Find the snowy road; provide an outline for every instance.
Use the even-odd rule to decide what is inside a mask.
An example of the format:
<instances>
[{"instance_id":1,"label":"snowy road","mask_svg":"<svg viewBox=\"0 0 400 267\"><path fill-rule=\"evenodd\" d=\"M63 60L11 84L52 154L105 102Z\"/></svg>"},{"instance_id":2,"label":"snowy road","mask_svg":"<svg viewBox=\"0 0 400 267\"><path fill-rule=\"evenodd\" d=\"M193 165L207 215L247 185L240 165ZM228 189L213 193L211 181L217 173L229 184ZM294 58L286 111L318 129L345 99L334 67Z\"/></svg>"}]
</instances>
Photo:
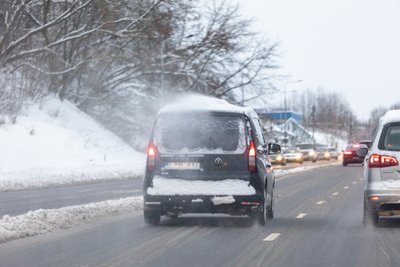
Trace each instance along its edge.
<instances>
[{"instance_id":1,"label":"snowy road","mask_svg":"<svg viewBox=\"0 0 400 267\"><path fill-rule=\"evenodd\" d=\"M75 205L85 204L107 200L142 195L142 179L131 179L133 180L112 181L89 184L80 184L76 185L42 189L4 192L0 192L0 218L4 215L16 215L25 213L31 210L44 209L52 209Z\"/></svg>"},{"instance_id":2,"label":"snowy road","mask_svg":"<svg viewBox=\"0 0 400 267\"><path fill-rule=\"evenodd\" d=\"M247 218L241 217L185 215L176 219L163 219L161 227L153 227L145 225L140 212L99 221L93 224L87 224L73 229L7 243L0 245L1 266L166 266L332 266L396 266L400 259L397 249L400 245L399 221L383 221L380 228L363 228L362 223L362 193L361 168L357 166L347 167L331 166L280 178L277 183L276 217L264 227L256 225L252 226Z\"/></svg>"},{"instance_id":3,"label":"snowy road","mask_svg":"<svg viewBox=\"0 0 400 267\"><path fill-rule=\"evenodd\" d=\"M14 191L4 192L0 192L0 218L6 214L12 216L25 213L31 210L44 209L51 209L60 208L73 205L78 205L96 202L133 196L137 196L142 195L142 179L138 178L136 179L109 181L103 181L95 183L71 185L56 187L41 189ZM307 162L303 164L289 164L284 167L276 166L278 176L283 174L282 169L286 171L297 168L315 166L320 166L334 163L332 162L323 162L313 163Z\"/></svg>"}]
</instances>

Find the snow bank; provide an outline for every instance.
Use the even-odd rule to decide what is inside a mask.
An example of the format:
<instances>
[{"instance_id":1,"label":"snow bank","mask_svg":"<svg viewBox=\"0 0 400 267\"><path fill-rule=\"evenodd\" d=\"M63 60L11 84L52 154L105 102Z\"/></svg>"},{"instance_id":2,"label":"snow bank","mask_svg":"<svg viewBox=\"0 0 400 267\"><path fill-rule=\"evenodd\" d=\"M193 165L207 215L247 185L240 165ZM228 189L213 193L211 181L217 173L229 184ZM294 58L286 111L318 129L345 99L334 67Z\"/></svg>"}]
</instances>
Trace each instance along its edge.
<instances>
[{"instance_id":1,"label":"snow bank","mask_svg":"<svg viewBox=\"0 0 400 267\"><path fill-rule=\"evenodd\" d=\"M67 229L79 225L97 220L104 217L124 214L129 213L142 208L143 202L142 197L130 197L121 199L88 204L79 206L71 206L58 209L38 210L29 212L25 214L12 217L4 215L0 221L0 244L8 241L51 232L61 229Z\"/></svg>"},{"instance_id":2,"label":"snow bank","mask_svg":"<svg viewBox=\"0 0 400 267\"><path fill-rule=\"evenodd\" d=\"M0 191L6 191L32 189L44 188L57 186L87 183L92 183L100 181L113 180L120 180L134 178L143 176L142 170L128 164L109 164L111 165L97 166L93 166L70 168L50 168L32 169L16 171L0 172Z\"/></svg>"},{"instance_id":3,"label":"snow bank","mask_svg":"<svg viewBox=\"0 0 400 267\"><path fill-rule=\"evenodd\" d=\"M156 176L153 180L153 187L149 187L147 193L151 195L212 195L216 196L235 195L253 195L256 193L255 189L251 186L249 186L249 182L241 180L236 180L230 179L218 181L207 181L175 179L167 178Z\"/></svg>"},{"instance_id":4,"label":"snow bank","mask_svg":"<svg viewBox=\"0 0 400 267\"><path fill-rule=\"evenodd\" d=\"M145 155L134 150L121 140L68 101L63 102L54 98L50 98L40 104L33 104L23 110L15 124L8 124L0 126L0 191L27 188L91 181L99 179L107 179L124 178L141 175L144 169L145 161Z\"/></svg>"}]
</instances>

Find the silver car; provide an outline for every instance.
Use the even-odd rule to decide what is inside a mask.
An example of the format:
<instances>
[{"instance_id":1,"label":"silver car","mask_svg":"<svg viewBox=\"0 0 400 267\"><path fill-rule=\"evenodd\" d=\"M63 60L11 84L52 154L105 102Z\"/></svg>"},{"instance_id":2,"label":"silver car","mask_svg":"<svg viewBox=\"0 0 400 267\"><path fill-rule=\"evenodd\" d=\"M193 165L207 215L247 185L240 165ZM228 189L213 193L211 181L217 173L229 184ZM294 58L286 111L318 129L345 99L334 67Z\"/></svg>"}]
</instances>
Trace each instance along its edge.
<instances>
[{"instance_id":1,"label":"silver car","mask_svg":"<svg viewBox=\"0 0 400 267\"><path fill-rule=\"evenodd\" d=\"M364 167L364 178L365 182L364 195L364 224L372 224L377 225L380 217L396 216L400 216L400 168L398 159L400 158L400 110L393 110L387 112L380 120L369 150L365 147L360 148L356 153L360 156L365 156Z\"/></svg>"}]
</instances>

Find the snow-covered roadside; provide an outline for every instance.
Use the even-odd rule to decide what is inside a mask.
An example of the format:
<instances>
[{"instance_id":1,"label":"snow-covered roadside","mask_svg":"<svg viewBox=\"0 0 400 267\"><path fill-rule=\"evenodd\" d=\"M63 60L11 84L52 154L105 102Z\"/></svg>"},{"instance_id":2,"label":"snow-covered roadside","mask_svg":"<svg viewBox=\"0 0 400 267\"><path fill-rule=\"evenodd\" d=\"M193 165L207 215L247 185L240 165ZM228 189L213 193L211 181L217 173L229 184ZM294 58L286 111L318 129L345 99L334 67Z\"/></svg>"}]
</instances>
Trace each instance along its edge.
<instances>
[{"instance_id":1,"label":"snow-covered roadside","mask_svg":"<svg viewBox=\"0 0 400 267\"><path fill-rule=\"evenodd\" d=\"M337 162L330 162L332 163L320 164L322 165L305 166L289 169L275 169L274 171L276 175L277 178L291 174L294 174L303 172L315 169L317 169L329 166L339 165L341 163Z\"/></svg>"},{"instance_id":2,"label":"snow-covered roadside","mask_svg":"<svg viewBox=\"0 0 400 267\"><path fill-rule=\"evenodd\" d=\"M121 179L142 176L144 169L146 157L144 153L137 152L116 136L68 101L62 101L50 97L41 103L32 104L26 107L17 118L14 124L5 124L0 126L0 191L39 188L69 184L93 182L99 180Z\"/></svg>"},{"instance_id":3,"label":"snow-covered roadside","mask_svg":"<svg viewBox=\"0 0 400 267\"><path fill-rule=\"evenodd\" d=\"M30 211L28 213L12 217L5 215L0 219L0 243L4 243L13 240L53 232L57 230L71 228L83 224L95 221L106 217L126 214L142 208L143 198L141 197L129 197L120 199L82 205L66 207L58 209L54 209Z\"/></svg>"},{"instance_id":4,"label":"snow-covered roadside","mask_svg":"<svg viewBox=\"0 0 400 267\"><path fill-rule=\"evenodd\" d=\"M115 165L101 166L92 166L68 169L53 169L49 168L43 169L32 169L24 171L18 171L0 172L0 192L5 191L20 190L44 188L74 184L89 183L111 180L119 180L137 178L142 178L143 174L142 168L135 168L126 164L113 164Z\"/></svg>"}]
</instances>

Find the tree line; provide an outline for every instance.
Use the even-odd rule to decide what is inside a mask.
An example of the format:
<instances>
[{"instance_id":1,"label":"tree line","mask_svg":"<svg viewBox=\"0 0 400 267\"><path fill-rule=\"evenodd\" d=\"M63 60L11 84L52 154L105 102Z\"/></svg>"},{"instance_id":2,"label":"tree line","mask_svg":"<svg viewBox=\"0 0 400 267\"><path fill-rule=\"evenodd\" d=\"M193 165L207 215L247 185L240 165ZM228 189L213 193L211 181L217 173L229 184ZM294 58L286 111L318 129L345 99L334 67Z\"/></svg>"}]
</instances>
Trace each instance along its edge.
<instances>
[{"instance_id":1,"label":"tree line","mask_svg":"<svg viewBox=\"0 0 400 267\"><path fill-rule=\"evenodd\" d=\"M256 96L273 88L274 71L277 67L277 43L252 32L252 21L241 17L238 6L222 1L168 0L1 0L0 8L0 121L4 122L15 117L18 111L27 100L38 101L50 94L71 101L83 110L94 116L112 130L129 142L133 142L139 134L146 135L156 111L164 102L183 92L196 92L227 99L235 104L240 102L240 91L244 88L249 96Z\"/></svg>"},{"instance_id":2,"label":"tree line","mask_svg":"<svg viewBox=\"0 0 400 267\"><path fill-rule=\"evenodd\" d=\"M343 95L336 91L329 91L322 88L317 88L313 89L306 89L291 95L290 100L290 108L298 112L302 115L304 127L311 132L313 128L342 138L351 142L356 142L363 138L361 129L363 125L352 110L350 105Z\"/></svg>"}]
</instances>

